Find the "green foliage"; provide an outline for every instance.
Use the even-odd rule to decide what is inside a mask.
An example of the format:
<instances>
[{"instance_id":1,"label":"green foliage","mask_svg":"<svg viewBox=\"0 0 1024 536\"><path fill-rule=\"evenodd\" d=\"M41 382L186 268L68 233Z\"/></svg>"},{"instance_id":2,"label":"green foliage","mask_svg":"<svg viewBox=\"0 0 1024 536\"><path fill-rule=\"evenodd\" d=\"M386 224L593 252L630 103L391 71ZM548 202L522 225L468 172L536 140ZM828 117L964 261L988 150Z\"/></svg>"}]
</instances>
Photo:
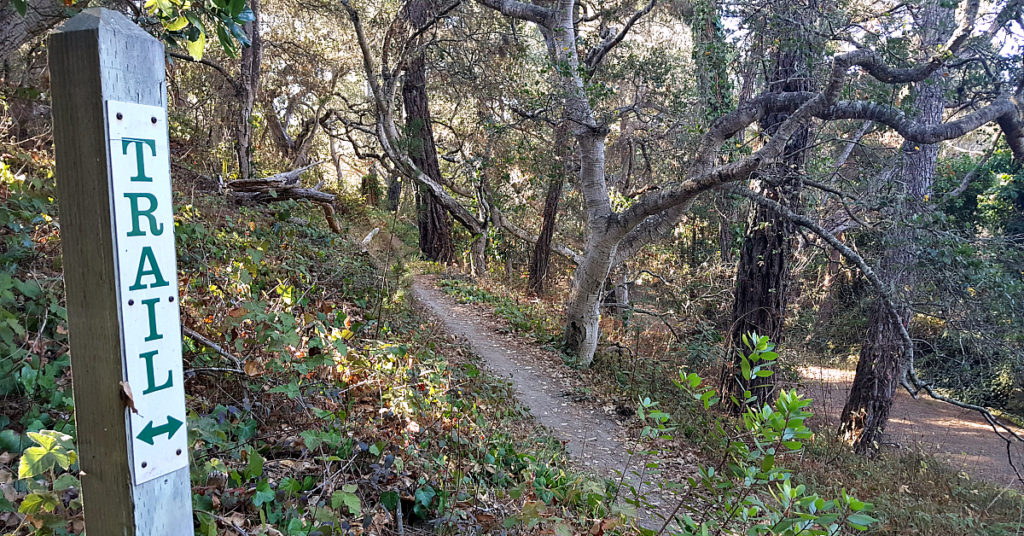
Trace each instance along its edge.
<instances>
[{"instance_id":1,"label":"green foliage","mask_svg":"<svg viewBox=\"0 0 1024 536\"><path fill-rule=\"evenodd\" d=\"M719 419L714 427L732 430L726 435L721 461L714 465L699 465L696 476L688 478L686 490L681 491L680 509L683 513L668 524L674 535L699 535L712 533L790 535L831 535L840 533L846 527L863 531L877 520L868 514L871 505L856 499L844 489L838 498L826 498L811 492L804 484L794 484L792 471L784 466L787 459L798 465L806 442L812 435L805 422L812 415L807 409L812 402L793 391L783 389L774 403L757 407L747 403L741 421L729 424ZM744 357L743 378L749 380L771 370L765 366L776 358L768 338L751 333L743 336L750 353ZM707 410L719 402L720 397L713 389L702 386L704 380L695 373L680 372L677 385Z\"/></svg>"},{"instance_id":2,"label":"green foliage","mask_svg":"<svg viewBox=\"0 0 1024 536\"><path fill-rule=\"evenodd\" d=\"M228 56L235 57L238 53L238 46L250 46L249 40L242 26L253 21L255 17L252 10L247 7L245 0L211 0L207 2L190 2L186 0L147 0L145 8L154 21L160 23L165 31L164 36L171 44L184 47L196 62L202 59L208 38L215 35L220 46Z\"/></svg>"},{"instance_id":3,"label":"green foliage","mask_svg":"<svg viewBox=\"0 0 1024 536\"><path fill-rule=\"evenodd\" d=\"M28 432L28 436L35 445L27 448L22 454L19 463L17 488L24 492L16 511L23 516L21 525L9 534L18 534L23 527L32 526L35 536L47 536L67 534L66 527L69 519L81 515L80 482L76 476L77 456L71 436L54 430L44 430L37 432ZM11 505L0 495L0 512Z\"/></svg>"}]
</instances>

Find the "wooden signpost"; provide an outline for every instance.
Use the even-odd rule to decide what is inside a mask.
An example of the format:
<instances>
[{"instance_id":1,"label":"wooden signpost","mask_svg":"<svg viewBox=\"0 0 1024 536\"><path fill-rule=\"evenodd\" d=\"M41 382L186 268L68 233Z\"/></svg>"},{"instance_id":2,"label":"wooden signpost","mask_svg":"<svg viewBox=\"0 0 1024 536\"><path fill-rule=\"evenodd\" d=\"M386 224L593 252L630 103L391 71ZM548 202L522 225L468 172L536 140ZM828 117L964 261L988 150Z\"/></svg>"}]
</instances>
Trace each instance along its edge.
<instances>
[{"instance_id":1,"label":"wooden signpost","mask_svg":"<svg viewBox=\"0 0 1024 536\"><path fill-rule=\"evenodd\" d=\"M49 49L56 169L79 452L87 533L99 536L193 536L181 350L181 342L170 175L163 45L118 12L93 7L71 19L50 38Z\"/></svg>"}]
</instances>

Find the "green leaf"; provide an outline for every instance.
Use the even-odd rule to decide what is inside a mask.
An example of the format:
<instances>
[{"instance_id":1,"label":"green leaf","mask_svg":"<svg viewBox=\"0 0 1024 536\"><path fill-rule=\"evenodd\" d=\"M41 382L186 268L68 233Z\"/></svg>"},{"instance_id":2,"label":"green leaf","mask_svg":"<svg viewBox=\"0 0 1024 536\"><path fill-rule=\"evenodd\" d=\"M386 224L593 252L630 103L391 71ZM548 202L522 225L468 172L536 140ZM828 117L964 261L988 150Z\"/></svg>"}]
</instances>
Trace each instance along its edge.
<instances>
[{"instance_id":1,"label":"green leaf","mask_svg":"<svg viewBox=\"0 0 1024 536\"><path fill-rule=\"evenodd\" d=\"M191 57L196 61L200 61L202 59L205 48L206 40L205 34L201 30L196 40L188 41L186 44L186 48Z\"/></svg>"},{"instance_id":2,"label":"green leaf","mask_svg":"<svg viewBox=\"0 0 1024 536\"><path fill-rule=\"evenodd\" d=\"M274 501L275 497L275 493L266 480L262 480L257 486L253 499L253 504L258 507Z\"/></svg>"},{"instance_id":3,"label":"green leaf","mask_svg":"<svg viewBox=\"0 0 1024 536\"><path fill-rule=\"evenodd\" d=\"M245 473L247 479L252 479L263 475L264 467L264 459L254 448L248 452L248 466Z\"/></svg>"},{"instance_id":4,"label":"green leaf","mask_svg":"<svg viewBox=\"0 0 1024 536\"><path fill-rule=\"evenodd\" d=\"M415 491L415 496L416 502L426 507L430 505L436 495L436 491L430 486L425 486L427 487L420 488Z\"/></svg>"},{"instance_id":5,"label":"green leaf","mask_svg":"<svg viewBox=\"0 0 1024 536\"><path fill-rule=\"evenodd\" d=\"M43 430L39 432L28 432L28 436L39 445L26 449L19 463L19 479L34 478L47 472L58 466L66 470L77 460L76 454L72 449L73 445L70 436L51 430Z\"/></svg>"},{"instance_id":6,"label":"green leaf","mask_svg":"<svg viewBox=\"0 0 1024 536\"><path fill-rule=\"evenodd\" d=\"M332 508L337 509L343 505L346 506L350 514L358 517L361 513L361 502L359 498L355 493L357 489L357 485L346 485L339 491L335 491L332 495L331 502Z\"/></svg>"},{"instance_id":7,"label":"green leaf","mask_svg":"<svg viewBox=\"0 0 1024 536\"><path fill-rule=\"evenodd\" d=\"M63 491L71 489L81 489L81 484L78 478L69 473L64 473L55 480L53 484L53 491Z\"/></svg>"},{"instance_id":8,"label":"green leaf","mask_svg":"<svg viewBox=\"0 0 1024 536\"><path fill-rule=\"evenodd\" d=\"M233 18L238 16L245 8L245 0L230 0L228 7L229 14Z\"/></svg>"},{"instance_id":9,"label":"green leaf","mask_svg":"<svg viewBox=\"0 0 1024 536\"><path fill-rule=\"evenodd\" d=\"M35 514L41 511L52 512L58 503L57 497L52 493L35 493L27 495L19 507L19 513L26 514Z\"/></svg>"},{"instance_id":10,"label":"green leaf","mask_svg":"<svg viewBox=\"0 0 1024 536\"><path fill-rule=\"evenodd\" d=\"M27 0L12 0L12 4L15 9L20 16L25 16L27 12Z\"/></svg>"},{"instance_id":11,"label":"green leaf","mask_svg":"<svg viewBox=\"0 0 1024 536\"><path fill-rule=\"evenodd\" d=\"M170 22L164 23L165 30L172 32L176 32L181 30L188 26L189 22L187 18L183 16L179 16L178 18Z\"/></svg>"},{"instance_id":12,"label":"green leaf","mask_svg":"<svg viewBox=\"0 0 1024 536\"><path fill-rule=\"evenodd\" d=\"M846 519L852 526L858 530L866 530L867 526L877 521L877 520L869 515L862 513L853 513Z\"/></svg>"},{"instance_id":13,"label":"green leaf","mask_svg":"<svg viewBox=\"0 0 1024 536\"><path fill-rule=\"evenodd\" d=\"M383 506L390 512L395 511L398 505L399 500L399 496L397 492L393 491L389 491L381 494L380 501Z\"/></svg>"}]
</instances>

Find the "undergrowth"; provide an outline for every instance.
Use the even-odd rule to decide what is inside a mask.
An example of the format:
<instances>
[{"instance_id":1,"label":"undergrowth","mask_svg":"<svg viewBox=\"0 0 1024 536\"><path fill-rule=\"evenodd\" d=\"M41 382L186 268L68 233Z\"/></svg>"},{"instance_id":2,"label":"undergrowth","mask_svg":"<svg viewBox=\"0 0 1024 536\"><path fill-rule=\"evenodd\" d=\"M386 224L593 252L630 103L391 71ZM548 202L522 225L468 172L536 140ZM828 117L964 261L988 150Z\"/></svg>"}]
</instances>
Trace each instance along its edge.
<instances>
[{"instance_id":1,"label":"undergrowth","mask_svg":"<svg viewBox=\"0 0 1024 536\"><path fill-rule=\"evenodd\" d=\"M184 339L191 474L198 535L251 534L302 536L392 533L576 532L607 515L611 484L571 471L562 445L536 428L527 411L513 401L508 385L485 376L464 349L438 338L433 327L401 298L402 262L382 269L350 239L296 216L314 216L316 211L294 202L242 209L216 195L175 193L182 323L190 335ZM0 184L0 238L0 399L0 534L79 535L83 526L69 369L71 358L66 329L57 223L49 161L5 155ZM344 201L339 212L352 229L365 229L368 216L357 201Z\"/></svg>"}]
</instances>

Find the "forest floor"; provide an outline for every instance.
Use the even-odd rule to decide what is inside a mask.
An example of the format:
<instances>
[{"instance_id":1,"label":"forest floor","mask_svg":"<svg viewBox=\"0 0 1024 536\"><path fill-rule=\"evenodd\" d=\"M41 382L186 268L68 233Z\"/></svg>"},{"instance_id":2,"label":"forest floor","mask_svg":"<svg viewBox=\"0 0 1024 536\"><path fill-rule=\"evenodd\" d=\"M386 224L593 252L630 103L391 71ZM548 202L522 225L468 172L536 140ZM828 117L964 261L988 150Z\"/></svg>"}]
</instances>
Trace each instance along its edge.
<instances>
[{"instance_id":1,"label":"forest floor","mask_svg":"<svg viewBox=\"0 0 1024 536\"><path fill-rule=\"evenodd\" d=\"M638 456L631 456L630 450L636 450L636 444L625 421L620 409L575 395L580 392L580 385L571 370L561 365L561 358L553 352L540 348L527 339L512 333L482 305L461 304L438 288L432 276L418 275L413 278L411 289L414 299L440 320L450 335L464 340L492 375L509 381L515 389L520 403L529 408L535 419L563 443L571 456L589 471L608 478L618 478L624 471L628 484L635 486L637 481L645 481L638 489L650 507L637 512L637 521L645 527L658 529L674 505L657 486L649 482L654 479L634 473L645 464ZM659 458L659 465L666 469L657 479L683 480L673 469L692 465L693 453L674 453L672 460Z\"/></svg>"},{"instance_id":2,"label":"forest floor","mask_svg":"<svg viewBox=\"0 0 1024 536\"><path fill-rule=\"evenodd\" d=\"M902 449L914 449L931 455L971 478L985 480L993 484L1021 489L1022 485L1014 468L1008 461L1007 443L994 433L992 428L979 413L923 396L916 399L900 388L891 411L886 433L886 446ZM855 370L815 365L800 368L801 385L814 401L813 408L817 417L815 424L820 428L835 431L854 377ZM1024 446L1015 442L1010 446L1009 453L1018 470L1024 471ZM1024 430L1011 426L1017 434L1024 435Z\"/></svg>"}]
</instances>

